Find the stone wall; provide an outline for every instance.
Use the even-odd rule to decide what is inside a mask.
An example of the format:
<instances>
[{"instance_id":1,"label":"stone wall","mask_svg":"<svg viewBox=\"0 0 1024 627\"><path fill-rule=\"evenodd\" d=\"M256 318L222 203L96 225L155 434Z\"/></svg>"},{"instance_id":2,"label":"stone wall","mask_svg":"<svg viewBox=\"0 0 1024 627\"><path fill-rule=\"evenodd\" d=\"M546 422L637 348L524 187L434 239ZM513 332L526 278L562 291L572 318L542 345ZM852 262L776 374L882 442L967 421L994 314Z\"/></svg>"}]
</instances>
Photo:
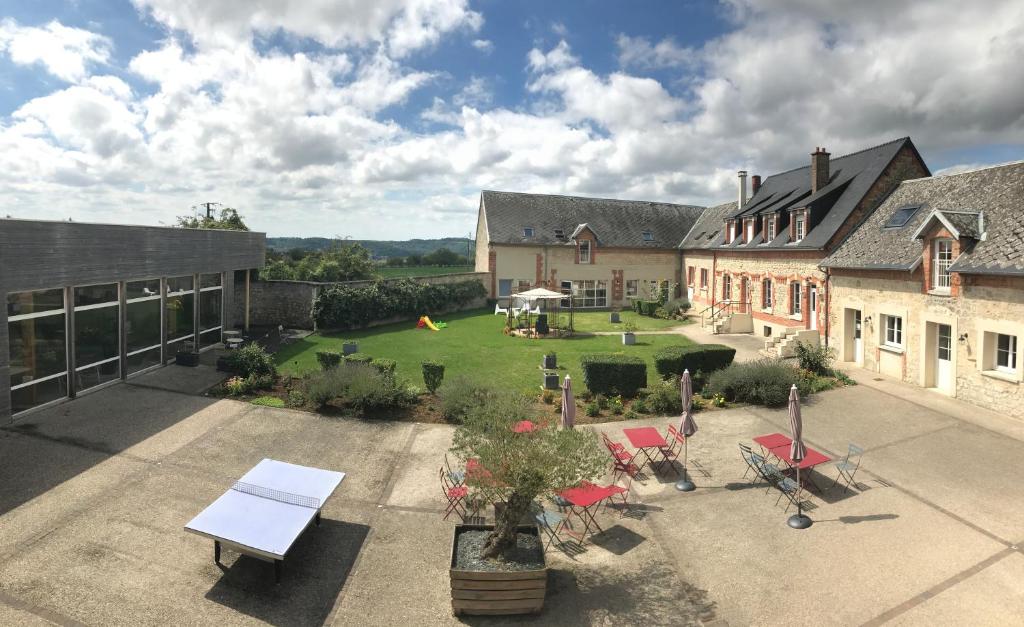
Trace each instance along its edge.
<instances>
[{"instance_id":1,"label":"stone wall","mask_svg":"<svg viewBox=\"0 0 1024 627\"><path fill-rule=\"evenodd\" d=\"M250 289L250 324L255 325L282 325L287 328L314 329L315 325L312 315L312 305L320 288L333 284L299 281L272 280L268 281L252 281ZM489 288L490 274L485 272L470 272L426 277L415 277L416 282L431 284L444 284L472 280L478 280ZM244 320L245 294L244 281L237 281L234 288L234 314L236 322L241 325ZM350 281L342 284L351 287L369 286L375 281ZM482 298L464 308L466 309L476 308L485 305L486 299ZM378 321L374 324L384 324L401 320Z\"/></svg>"},{"instance_id":2,"label":"stone wall","mask_svg":"<svg viewBox=\"0 0 1024 627\"><path fill-rule=\"evenodd\" d=\"M926 278L920 267L915 272L863 271L840 270L831 278L833 301L830 324L830 345L836 347L839 359L918 385L931 388L972 403L1018 418L1024 417L1024 277L961 276L959 294L945 296L922 291ZM993 366L993 347L984 340L996 332L1018 336L1016 373L996 372ZM950 326L952 340L951 361L952 379L945 387L936 372L936 335L939 324ZM885 314L903 318L903 349L886 348L882 318ZM852 311L860 311L862 318L863 356L858 363L852 342Z\"/></svg>"}]
</instances>

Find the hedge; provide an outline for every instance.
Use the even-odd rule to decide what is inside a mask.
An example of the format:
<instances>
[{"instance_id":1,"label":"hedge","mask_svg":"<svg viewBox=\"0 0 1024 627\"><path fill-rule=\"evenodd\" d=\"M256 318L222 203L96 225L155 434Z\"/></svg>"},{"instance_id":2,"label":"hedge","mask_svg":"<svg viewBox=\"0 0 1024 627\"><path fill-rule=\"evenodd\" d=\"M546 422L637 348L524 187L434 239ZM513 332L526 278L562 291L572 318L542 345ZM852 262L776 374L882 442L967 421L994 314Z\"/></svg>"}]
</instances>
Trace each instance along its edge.
<instances>
[{"instance_id":1,"label":"hedge","mask_svg":"<svg viewBox=\"0 0 1024 627\"><path fill-rule=\"evenodd\" d=\"M662 348L655 352L654 357L655 369L662 378L667 378L674 375L681 376L684 370L688 370L693 377L699 373L706 378L713 372L728 367L735 357L736 349L727 346L716 344L706 345L674 346Z\"/></svg>"},{"instance_id":2,"label":"hedge","mask_svg":"<svg viewBox=\"0 0 1024 627\"><path fill-rule=\"evenodd\" d=\"M646 364L643 359L635 356L609 353L586 354L581 357L581 362L584 383L589 390L595 394L620 395L629 398L636 396L638 390L646 386Z\"/></svg>"},{"instance_id":3,"label":"hedge","mask_svg":"<svg viewBox=\"0 0 1024 627\"><path fill-rule=\"evenodd\" d=\"M342 354L335 351L316 351L316 358L322 370L327 370L338 366L342 360Z\"/></svg>"},{"instance_id":4,"label":"hedge","mask_svg":"<svg viewBox=\"0 0 1024 627\"><path fill-rule=\"evenodd\" d=\"M400 317L413 318L461 308L487 295L486 289L479 280L470 280L444 284L429 284L407 279L386 282L382 281L361 287L347 286L342 284L327 286L319 291L312 307L312 315L319 329L349 329L365 327L372 322Z\"/></svg>"}]
</instances>

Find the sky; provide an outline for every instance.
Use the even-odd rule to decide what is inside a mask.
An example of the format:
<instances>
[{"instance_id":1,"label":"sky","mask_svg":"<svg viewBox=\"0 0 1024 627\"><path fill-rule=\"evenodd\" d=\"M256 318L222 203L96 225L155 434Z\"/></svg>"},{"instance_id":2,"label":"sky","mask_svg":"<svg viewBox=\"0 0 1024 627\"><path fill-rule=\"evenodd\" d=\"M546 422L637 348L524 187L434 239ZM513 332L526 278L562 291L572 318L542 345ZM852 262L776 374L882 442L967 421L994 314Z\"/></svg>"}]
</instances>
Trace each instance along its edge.
<instances>
[{"instance_id":1,"label":"sky","mask_svg":"<svg viewBox=\"0 0 1024 627\"><path fill-rule=\"evenodd\" d=\"M252 228L271 235L393 239L468 236L474 231L481 188L711 205L735 199L737 169L765 176L809 163L809 153L823 145L835 156L910 135L934 174L1024 159L1024 4L1018 0L895 2L891 0L578 0L561 2L518 0L0 0L0 216L136 224L171 224L199 203L216 202L238 209Z\"/></svg>"}]
</instances>

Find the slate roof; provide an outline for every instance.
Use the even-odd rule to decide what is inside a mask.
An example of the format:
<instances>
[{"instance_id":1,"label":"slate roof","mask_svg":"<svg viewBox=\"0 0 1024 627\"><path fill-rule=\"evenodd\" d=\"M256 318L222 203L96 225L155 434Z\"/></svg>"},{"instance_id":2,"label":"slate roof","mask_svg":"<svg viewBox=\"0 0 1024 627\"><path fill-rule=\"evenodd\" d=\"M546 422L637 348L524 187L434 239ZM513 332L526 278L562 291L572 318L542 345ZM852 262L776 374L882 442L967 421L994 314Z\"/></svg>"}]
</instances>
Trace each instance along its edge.
<instances>
[{"instance_id":1,"label":"slate roof","mask_svg":"<svg viewBox=\"0 0 1024 627\"><path fill-rule=\"evenodd\" d=\"M724 240L724 219L735 211L738 203L734 201L708 208L704 211L680 246L684 249L710 249L721 244Z\"/></svg>"},{"instance_id":2,"label":"slate roof","mask_svg":"<svg viewBox=\"0 0 1024 627\"><path fill-rule=\"evenodd\" d=\"M910 270L916 266L922 254L922 243L912 237L922 224L938 211L967 237L968 248L952 263L951 271L979 274L1009 274L1024 275L1024 162L1016 162L962 173L903 181L874 213L839 246L836 251L822 262L823 267L840 268ZM917 204L921 207L905 226L898 228L884 228L890 216L900 208ZM984 233L977 233L977 218L971 214L981 214Z\"/></svg>"},{"instance_id":3,"label":"slate roof","mask_svg":"<svg viewBox=\"0 0 1024 627\"><path fill-rule=\"evenodd\" d=\"M598 246L661 249L676 248L703 212L704 207L664 203L483 190L481 194L481 209L486 221L489 243L536 245L571 245L578 228L584 224L598 237ZM534 229L533 237L523 237L526 226ZM644 241L643 231L650 231L652 241ZM555 230L561 230L565 237L560 239L555 236Z\"/></svg>"},{"instance_id":4,"label":"slate roof","mask_svg":"<svg viewBox=\"0 0 1024 627\"><path fill-rule=\"evenodd\" d=\"M784 215L776 239L764 244L760 232L752 241L744 244L739 237L731 244L719 243L716 247L735 249L767 249L784 247L788 249L824 249L838 230L846 221L888 165L902 148L909 145L916 154L916 149L908 136L843 156L830 159L829 183L812 195L810 165L769 176L763 182L758 191L745 204L726 217L744 217L782 211ZM811 207L811 224L805 238L799 242L790 244L785 213L791 208Z\"/></svg>"}]
</instances>

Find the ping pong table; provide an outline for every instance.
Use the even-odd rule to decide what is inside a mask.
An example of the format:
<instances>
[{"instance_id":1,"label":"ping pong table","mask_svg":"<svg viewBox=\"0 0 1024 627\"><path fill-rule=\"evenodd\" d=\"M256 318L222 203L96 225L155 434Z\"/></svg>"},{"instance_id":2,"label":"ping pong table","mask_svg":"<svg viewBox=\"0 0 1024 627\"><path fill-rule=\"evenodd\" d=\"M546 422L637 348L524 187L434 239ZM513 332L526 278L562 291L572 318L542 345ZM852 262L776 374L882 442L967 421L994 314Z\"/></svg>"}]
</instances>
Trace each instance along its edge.
<instances>
[{"instance_id":1,"label":"ping pong table","mask_svg":"<svg viewBox=\"0 0 1024 627\"><path fill-rule=\"evenodd\" d=\"M345 473L312 468L265 458L249 471L227 491L184 526L186 531L212 539L214 543L214 561L219 564L222 545L265 561L273 562L275 567L275 581L280 582L282 562L295 541L313 523L319 526L322 506L344 479Z\"/></svg>"}]
</instances>

